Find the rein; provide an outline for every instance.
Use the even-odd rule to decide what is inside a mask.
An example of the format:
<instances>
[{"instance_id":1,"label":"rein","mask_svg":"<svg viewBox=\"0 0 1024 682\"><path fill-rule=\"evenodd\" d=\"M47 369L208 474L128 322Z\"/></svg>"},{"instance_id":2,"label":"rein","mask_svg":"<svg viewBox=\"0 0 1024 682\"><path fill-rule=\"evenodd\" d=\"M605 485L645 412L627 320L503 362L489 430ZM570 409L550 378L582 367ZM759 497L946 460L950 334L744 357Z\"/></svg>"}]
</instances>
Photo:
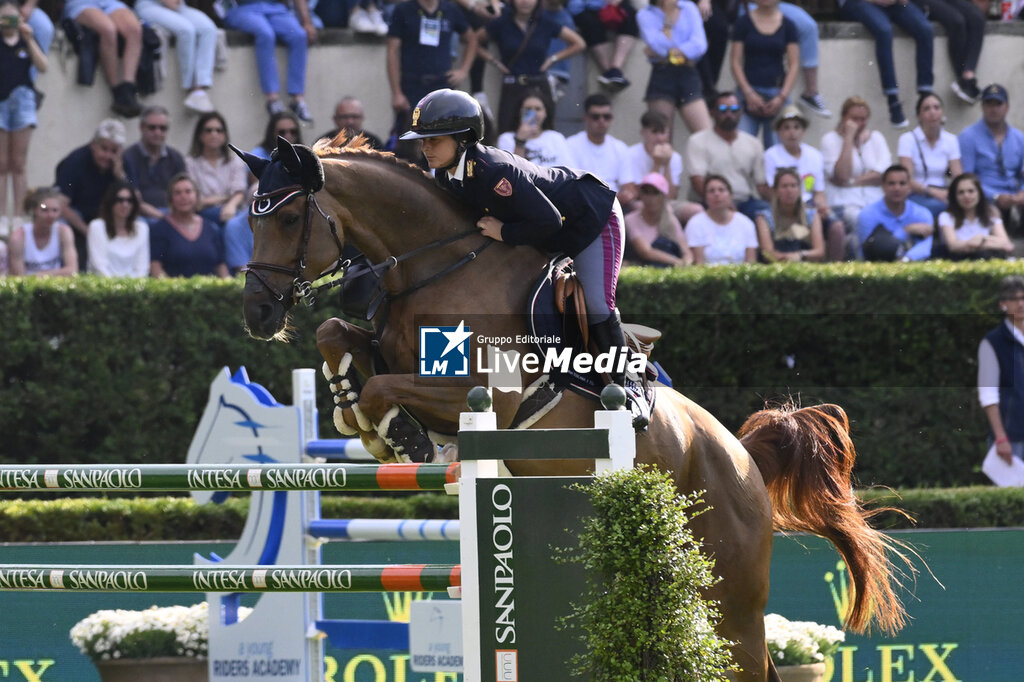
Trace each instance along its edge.
<instances>
[{"instance_id":1,"label":"rein","mask_svg":"<svg viewBox=\"0 0 1024 682\"><path fill-rule=\"evenodd\" d=\"M274 296L281 303L288 297L271 284L260 271L270 271L293 275L291 298L293 302L300 299L308 306L312 306L320 292L342 285L344 280L372 274L376 277L378 288L384 276L404 261L434 249L460 240L473 234L480 234L477 229L473 228L430 243L397 256L390 256L380 264L365 266L358 264L350 269L351 259L339 259L327 270L321 273L313 280L303 279L311 235L314 208L327 221L340 256L343 250L334 219L322 210L316 200L314 192L306 191L307 203L304 220L302 238L295 267L256 261L250 261L243 270L252 273ZM447 275L473 260L494 242L487 238L479 247L471 251L454 263L396 293L382 292L384 301L390 302L414 292ZM292 185L255 197L263 205L270 206L276 203L278 208L285 203L291 195L297 195L304 190L300 185ZM345 269L343 277L315 286L313 282ZM277 209L261 213L266 216ZM282 197L278 202L271 201L276 197Z\"/></svg>"}]
</instances>

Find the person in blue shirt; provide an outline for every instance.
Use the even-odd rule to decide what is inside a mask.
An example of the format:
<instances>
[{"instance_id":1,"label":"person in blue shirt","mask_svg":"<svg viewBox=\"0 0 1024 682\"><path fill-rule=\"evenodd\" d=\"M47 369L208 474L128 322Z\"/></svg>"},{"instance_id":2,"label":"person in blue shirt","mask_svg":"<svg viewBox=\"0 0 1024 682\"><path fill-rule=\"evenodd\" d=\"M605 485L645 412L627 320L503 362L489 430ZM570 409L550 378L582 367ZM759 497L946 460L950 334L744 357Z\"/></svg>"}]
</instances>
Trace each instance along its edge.
<instances>
[{"instance_id":1,"label":"person in blue shirt","mask_svg":"<svg viewBox=\"0 0 1024 682\"><path fill-rule=\"evenodd\" d=\"M1008 123L1006 119L1009 107L1007 90L1000 84L989 84L982 92L983 118L962 131L959 137L963 170L978 175L987 198L998 207L1002 215L1005 226L1009 229L1012 208L1024 209L1024 133Z\"/></svg>"},{"instance_id":2,"label":"person in blue shirt","mask_svg":"<svg viewBox=\"0 0 1024 682\"><path fill-rule=\"evenodd\" d=\"M514 245L532 245L550 255L563 254L574 258L576 271L585 293L589 329L599 353L626 346L615 304L615 292L624 241L624 219L614 191L592 174L563 167L541 167L505 151L479 143L483 136L483 116L480 104L466 93L443 88L427 95L418 104L412 115L413 125L401 138L423 140L423 153L438 185L480 215L477 225L485 236ZM650 408L637 378L624 373L611 378L626 389L636 429L645 428L650 419Z\"/></svg>"},{"instance_id":3,"label":"person in blue shirt","mask_svg":"<svg viewBox=\"0 0 1024 682\"><path fill-rule=\"evenodd\" d=\"M911 191L909 171L901 165L892 165L884 171L882 178L883 199L868 205L860 213L858 219L859 237L865 260L873 261L900 260L908 261L927 260L931 255L934 219L930 211L922 206L908 200Z\"/></svg>"}]
</instances>

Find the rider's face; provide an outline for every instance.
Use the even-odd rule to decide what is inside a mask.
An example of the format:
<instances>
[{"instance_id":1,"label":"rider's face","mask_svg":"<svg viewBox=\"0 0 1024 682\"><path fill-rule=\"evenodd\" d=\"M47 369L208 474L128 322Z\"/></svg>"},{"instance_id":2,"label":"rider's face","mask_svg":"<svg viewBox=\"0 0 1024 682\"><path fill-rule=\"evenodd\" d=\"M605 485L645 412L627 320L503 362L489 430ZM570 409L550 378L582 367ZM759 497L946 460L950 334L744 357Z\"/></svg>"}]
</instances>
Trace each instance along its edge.
<instances>
[{"instance_id":1,"label":"rider's face","mask_svg":"<svg viewBox=\"0 0 1024 682\"><path fill-rule=\"evenodd\" d=\"M424 138L422 141L423 154L427 161L429 167L433 169L447 168L455 162L455 156L457 149L457 144L453 136L446 135L436 137Z\"/></svg>"}]
</instances>

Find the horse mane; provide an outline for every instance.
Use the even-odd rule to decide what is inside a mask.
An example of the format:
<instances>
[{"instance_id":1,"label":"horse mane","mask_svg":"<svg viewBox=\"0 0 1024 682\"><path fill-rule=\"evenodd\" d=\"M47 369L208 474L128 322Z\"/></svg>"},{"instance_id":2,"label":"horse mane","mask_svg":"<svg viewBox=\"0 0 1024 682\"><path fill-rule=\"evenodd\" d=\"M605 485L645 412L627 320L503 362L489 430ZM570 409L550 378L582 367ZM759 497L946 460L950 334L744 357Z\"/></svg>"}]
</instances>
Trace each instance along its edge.
<instances>
[{"instance_id":1,"label":"horse mane","mask_svg":"<svg viewBox=\"0 0 1024 682\"><path fill-rule=\"evenodd\" d=\"M341 129L333 139L323 138L314 143L312 150L318 156L324 158L336 158L351 154L365 155L371 158L389 162L397 167L414 171L419 175L431 180L431 176L420 167L397 156L392 152L376 150L370 146L368 138L361 133L350 139L345 129Z\"/></svg>"},{"instance_id":2,"label":"horse mane","mask_svg":"<svg viewBox=\"0 0 1024 682\"><path fill-rule=\"evenodd\" d=\"M461 204L449 194L436 185L432 175L419 166L397 156L392 152L378 150L370 147L368 138L361 134L351 138L343 128L333 139L322 138L313 144L312 151L320 158L344 160L345 156L360 156L390 165L409 175L411 180L423 182L426 188L440 196L444 202L474 224L476 219L472 216L469 208Z\"/></svg>"}]
</instances>

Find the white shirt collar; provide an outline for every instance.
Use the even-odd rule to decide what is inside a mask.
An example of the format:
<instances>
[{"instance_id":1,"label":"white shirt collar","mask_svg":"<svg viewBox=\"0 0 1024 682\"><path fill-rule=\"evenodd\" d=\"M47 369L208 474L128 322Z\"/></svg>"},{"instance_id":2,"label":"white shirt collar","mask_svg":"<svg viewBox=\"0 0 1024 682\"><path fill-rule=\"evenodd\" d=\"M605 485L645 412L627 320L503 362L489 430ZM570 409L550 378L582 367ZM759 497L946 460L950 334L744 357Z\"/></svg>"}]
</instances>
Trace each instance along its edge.
<instances>
[{"instance_id":1,"label":"white shirt collar","mask_svg":"<svg viewBox=\"0 0 1024 682\"><path fill-rule=\"evenodd\" d=\"M450 180L455 180L460 182L464 181L465 174L466 158L468 152L468 148L462 155L456 167L454 172L447 171Z\"/></svg>"}]
</instances>

